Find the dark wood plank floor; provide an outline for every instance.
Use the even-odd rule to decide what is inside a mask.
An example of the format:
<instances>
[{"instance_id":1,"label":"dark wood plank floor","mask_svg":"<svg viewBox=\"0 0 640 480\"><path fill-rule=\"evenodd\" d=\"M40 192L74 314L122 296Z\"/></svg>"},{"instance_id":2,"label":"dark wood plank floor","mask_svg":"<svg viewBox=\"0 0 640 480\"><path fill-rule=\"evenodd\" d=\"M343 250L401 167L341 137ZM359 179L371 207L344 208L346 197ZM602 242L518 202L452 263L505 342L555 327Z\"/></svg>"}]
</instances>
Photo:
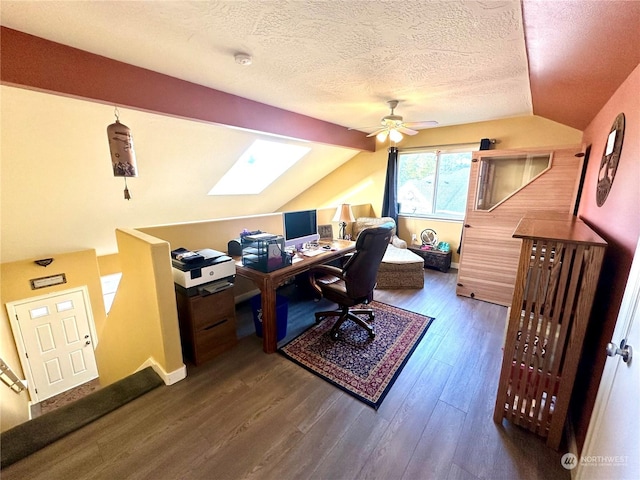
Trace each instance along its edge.
<instances>
[{"instance_id":1,"label":"dark wood plank floor","mask_svg":"<svg viewBox=\"0 0 640 480\"><path fill-rule=\"evenodd\" d=\"M253 329L252 313L248 302L238 305L239 333L242 337L235 349L200 367L188 366L188 378L170 387L163 386L2 471L2 479L340 479L570 479L570 474L560 464L561 452L549 450L541 439L506 422L497 426L492 419L499 372L506 308L454 295L456 272L425 271L425 289L376 291L376 300L435 317L435 320L377 412L277 354L265 355ZM304 290L290 285L282 292L290 296L288 337L283 342L313 324L313 310L332 306L307 299Z\"/></svg>"}]
</instances>

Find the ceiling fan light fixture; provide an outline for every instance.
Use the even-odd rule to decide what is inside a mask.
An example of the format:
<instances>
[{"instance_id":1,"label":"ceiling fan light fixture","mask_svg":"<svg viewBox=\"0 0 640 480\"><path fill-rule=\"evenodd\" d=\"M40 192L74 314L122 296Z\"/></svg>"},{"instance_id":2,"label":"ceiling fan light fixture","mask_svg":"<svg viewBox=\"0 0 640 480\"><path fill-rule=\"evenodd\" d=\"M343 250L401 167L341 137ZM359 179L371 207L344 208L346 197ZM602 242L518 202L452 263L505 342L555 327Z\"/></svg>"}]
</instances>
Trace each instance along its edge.
<instances>
[{"instance_id":1,"label":"ceiling fan light fixture","mask_svg":"<svg viewBox=\"0 0 640 480\"><path fill-rule=\"evenodd\" d=\"M392 141L397 143L403 139L403 135L398 130L392 129L389 133L389 137Z\"/></svg>"},{"instance_id":2,"label":"ceiling fan light fixture","mask_svg":"<svg viewBox=\"0 0 640 480\"><path fill-rule=\"evenodd\" d=\"M391 113L383 117L378 126L355 128L350 127L349 130L363 130L361 131L374 130L367 134L367 138L375 136L379 142L383 142L388 138L397 143L403 139L405 135L417 135L419 129L438 125L437 121L426 121L405 123L402 116L394 114L394 110L398 104L398 100L392 100L387 102L391 109Z\"/></svg>"}]
</instances>

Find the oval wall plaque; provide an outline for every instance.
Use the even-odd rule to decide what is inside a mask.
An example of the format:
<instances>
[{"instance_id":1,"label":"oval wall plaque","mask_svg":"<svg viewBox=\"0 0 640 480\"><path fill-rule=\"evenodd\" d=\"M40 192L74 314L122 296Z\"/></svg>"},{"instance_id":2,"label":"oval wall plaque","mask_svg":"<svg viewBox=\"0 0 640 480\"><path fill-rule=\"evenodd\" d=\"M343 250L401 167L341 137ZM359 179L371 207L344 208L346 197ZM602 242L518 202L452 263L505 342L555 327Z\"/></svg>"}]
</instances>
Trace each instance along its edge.
<instances>
[{"instance_id":1,"label":"oval wall plaque","mask_svg":"<svg viewBox=\"0 0 640 480\"><path fill-rule=\"evenodd\" d=\"M596 202L599 208L605 203L611 189L618 166L624 137L625 123L625 117L623 113L619 113L614 121L610 130L604 150L600 166L596 191Z\"/></svg>"}]
</instances>

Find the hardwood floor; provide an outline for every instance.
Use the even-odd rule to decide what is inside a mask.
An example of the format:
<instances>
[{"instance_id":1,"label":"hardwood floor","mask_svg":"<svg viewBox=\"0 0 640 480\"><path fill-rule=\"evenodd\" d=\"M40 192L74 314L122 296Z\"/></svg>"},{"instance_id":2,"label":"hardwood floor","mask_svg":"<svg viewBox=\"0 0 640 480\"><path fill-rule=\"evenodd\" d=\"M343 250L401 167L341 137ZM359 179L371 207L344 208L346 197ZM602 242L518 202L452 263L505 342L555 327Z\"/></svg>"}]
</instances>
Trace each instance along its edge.
<instances>
[{"instance_id":1,"label":"hardwood floor","mask_svg":"<svg viewBox=\"0 0 640 480\"><path fill-rule=\"evenodd\" d=\"M160 387L80 430L2 471L2 480L19 479L328 479L570 479L570 474L559 463L565 447L556 452L546 447L541 439L511 424L496 425L492 418L499 373L506 308L455 295L456 270L445 273L425 269L425 289L376 291L375 299L436 318L377 412L278 354L265 355L253 329L252 313L248 303L238 305L239 333L243 337L236 348L199 367L188 365L188 377L175 385ZM310 301L301 289L289 285L284 291L290 298L288 339L313 324L313 310L332 306L328 303Z\"/></svg>"}]
</instances>

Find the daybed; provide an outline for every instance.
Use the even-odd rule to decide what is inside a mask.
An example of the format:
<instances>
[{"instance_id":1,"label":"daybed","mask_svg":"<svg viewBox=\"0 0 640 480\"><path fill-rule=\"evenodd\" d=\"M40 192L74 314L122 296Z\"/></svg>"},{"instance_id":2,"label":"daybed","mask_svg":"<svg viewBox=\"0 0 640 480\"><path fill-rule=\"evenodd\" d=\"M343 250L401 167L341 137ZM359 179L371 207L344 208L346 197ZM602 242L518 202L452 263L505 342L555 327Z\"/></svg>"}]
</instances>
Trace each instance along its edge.
<instances>
[{"instance_id":1,"label":"daybed","mask_svg":"<svg viewBox=\"0 0 640 480\"><path fill-rule=\"evenodd\" d=\"M390 243L383 258L378 271L376 289L389 289L410 288L421 289L424 285L424 260L419 256L407 249L407 243L396 235L396 230L394 229ZM395 223L393 219L389 217L375 218L377 217L358 217L352 227L352 233L354 240L362 230L369 227L373 227L387 222L391 222Z\"/></svg>"}]
</instances>

